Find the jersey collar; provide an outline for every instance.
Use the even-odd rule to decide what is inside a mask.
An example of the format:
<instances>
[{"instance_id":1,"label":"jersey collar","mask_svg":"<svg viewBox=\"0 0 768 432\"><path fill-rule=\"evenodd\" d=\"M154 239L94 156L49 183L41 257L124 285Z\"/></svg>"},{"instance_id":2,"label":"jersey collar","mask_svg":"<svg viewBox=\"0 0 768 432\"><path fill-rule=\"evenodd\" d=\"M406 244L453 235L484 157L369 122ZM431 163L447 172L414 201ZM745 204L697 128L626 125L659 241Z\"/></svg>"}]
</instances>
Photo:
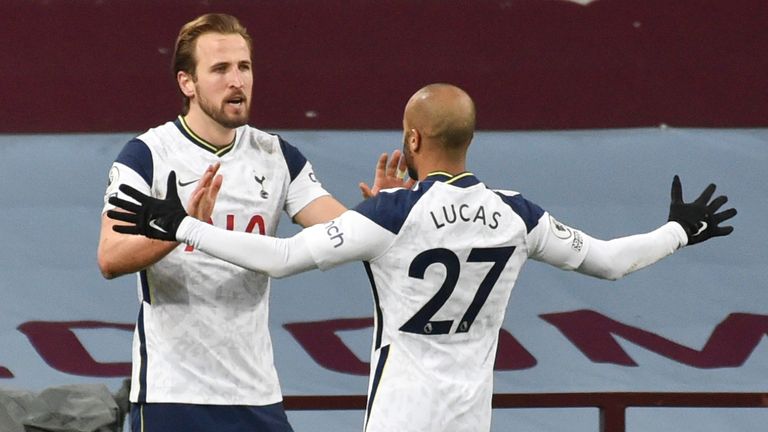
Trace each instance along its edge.
<instances>
[{"instance_id":1,"label":"jersey collar","mask_svg":"<svg viewBox=\"0 0 768 432\"><path fill-rule=\"evenodd\" d=\"M426 182L443 182L457 187L464 188L472 186L481 182L470 172L465 172L455 175L439 171L430 172L423 181Z\"/></svg>"},{"instance_id":2,"label":"jersey collar","mask_svg":"<svg viewBox=\"0 0 768 432\"><path fill-rule=\"evenodd\" d=\"M174 123L182 134L194 144L220 157L228 153L234 146L236 139L226 146L221 148L218 148L212 144L203 139L193 132L184 119L180 114L174 122Z\"/></svg>"}]
</instances>

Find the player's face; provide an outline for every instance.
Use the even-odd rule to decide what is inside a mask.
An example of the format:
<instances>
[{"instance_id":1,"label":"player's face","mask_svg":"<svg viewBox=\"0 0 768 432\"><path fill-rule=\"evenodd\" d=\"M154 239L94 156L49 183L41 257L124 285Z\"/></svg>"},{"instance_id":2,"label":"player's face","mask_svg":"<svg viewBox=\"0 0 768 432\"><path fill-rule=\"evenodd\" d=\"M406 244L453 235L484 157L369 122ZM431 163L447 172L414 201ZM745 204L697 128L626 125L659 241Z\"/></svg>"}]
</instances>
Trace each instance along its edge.
<instances>
[{"instance_id":1,"label":"player's face","mask_svg":"<svg viewBox=\"0 0 768 432\"><path fill-rule=\"evenodd\" d=\"M197 59L195 89L195 97L191 100L208 116L223 126L234 129L247 123L250 109L250 100L253 82L252 66L249 47L241 35L232 34L206 33L200 36L197 41L195 54Z\"/></svg>"}]
</instances>

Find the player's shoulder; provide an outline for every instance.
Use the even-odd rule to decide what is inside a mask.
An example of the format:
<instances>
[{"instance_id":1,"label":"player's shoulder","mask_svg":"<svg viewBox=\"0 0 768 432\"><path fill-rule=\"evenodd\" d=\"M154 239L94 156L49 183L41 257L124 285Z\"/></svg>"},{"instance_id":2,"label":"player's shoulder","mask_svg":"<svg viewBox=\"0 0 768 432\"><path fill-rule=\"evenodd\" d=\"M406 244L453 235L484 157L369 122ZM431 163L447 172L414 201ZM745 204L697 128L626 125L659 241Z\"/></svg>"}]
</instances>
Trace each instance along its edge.
<instances>
[{"instance_id":1,"label":"player's shoulder","mask_svg":"<svg viewBox=\"0 0 768 432\"><path fill-rule=\"evenodd\" d=\"M132 155L136 158L142 159L165 158L171 155L179 156L178 148L179 142L186 139L180 130L178 124L178 119L151 128L128 141L123 148L122 153Z\"/></svg>"},{"instance_id":2,"label":"player's shoulder","mask_svg":"<svg viewBox=\"0 0 768 432\"><path fill-rule=\"evenodd\" d=\"M116 158L115 163L124 165L139 174L148 184L152 183L155 168L158 164L162 165L162 160L166 159L171 155L180 156L177 150L179 140L184 139L177 125L178 119L154 127L132 138L125 144Z\"/></svg>"},{"instance_id":3,"label":"player's shoulder","mask_svg":"<svg viewBox=\"0 0 768 432\"><path fill-rule=\"evenodd\" d=\"M261 130L249 125L245 125L238 129L239 139L243 141L245 146L259 149L265 151L270 154L281 155L287 160L300 159L305 160L299 149L279 134Z\"/></svg>"},{"instance_id":4,"label":"player's shoulder","mask_svg":"<svg viewBox=\"0 0 768 432\"><path fill-rule=\"evenodd\" d=\"M138 135L133 137L126 142L117 157L115 162L123 164L142 174L142 177L151 178L152 167L155 154L162 154L167 151L164 149L173 147L172 143L177 141L177 137L173 137L173 131L177 129L173 122L170 121L163 124L153 127Z\"/></svg>"},{"instance_id":5,"label":"player's shoulder","mask_svg":"<svg viewBox=\"0 0 768 432\"><path fill-rule=\"evenodd\" d=\"M539 205L534 202L527 199L519 192L511 190L499 189L489 189L493 192L500 198L503 203L507 206L523 220L529 232L534 227L537 225L539 220L545 212Z\"/></svg>"},{"instance_id":6,"label":"player's shoulder","mask_svg":"<svg viewBox=\"0 0 768 432\"><path fill-rule=\"evenodd\" d=\"M261 150L269 154L280 154L280 139L279 135L265 131L249 125L244 125L237 129L238 139L244 147Z\"/></svg>"},{"instance_id":7,"label":"player's shoulder","mask_svg":"<svg viewBox=\"0 0 768 432\"><path fill-rule=\"evenodd\" d=\"M521 196L520 192L514 190L500 189L489 188L491 191L501 196L509 197L520 196Z\"/></svg>"},{"instance_id":8,"label":"player's shoulder","mask_svg":"<svg viewBox=\"0 0 768 432\"><path fill-rule=\"evenodd\" d=\"M153 148L164 145L168 145L173 142L175 142L182 137L174 121L170 121L151 128L134 138L144 143L151 148Z\"/></svg>"},{"instance_id":9,"label":"player's shoulder","mask_svg":"<svg viewBox=\"0 0 768 432\"><path fill-rule=\"evenodd\" d=\"M397 234L413 208L429 189L431 185L426 185L418 183L413 189L395 188L382 190L375 196L367 199L356 206L354 210L384 228Z\"/></svg>"}]
</instances>

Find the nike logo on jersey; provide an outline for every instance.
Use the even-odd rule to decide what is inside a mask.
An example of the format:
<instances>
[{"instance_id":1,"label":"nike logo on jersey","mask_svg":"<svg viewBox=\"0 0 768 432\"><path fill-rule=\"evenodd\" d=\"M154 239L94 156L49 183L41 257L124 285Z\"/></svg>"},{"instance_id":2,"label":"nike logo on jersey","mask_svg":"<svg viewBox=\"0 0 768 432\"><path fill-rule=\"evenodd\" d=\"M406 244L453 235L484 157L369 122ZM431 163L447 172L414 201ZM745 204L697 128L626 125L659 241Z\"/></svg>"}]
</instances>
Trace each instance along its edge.
<instances>
[{"instance_id":1,"label":"nike logo on jersey","mask_svg":"<svg viewBox=\"0 0 768 432\"><path fill-rule=\"evenodd\" d=\"M149 226L150 227L156 230L167 234L167 231L156 223L156 220L158 219L151 219L148 224Z\"/></svg>"},{"instance_id":2,"label":"nike logo on jersey","mask_svg":"<svg viewBox=\"0 0 768 432\"><path fill-rule=\"evenodd\" d=\"M178 186L180 187L184 187L192 184L198 181L199 181L199 179L195 179L190 181L184 182L182 182L179 178L178 182Z\"/></svg>"}]
</instances>

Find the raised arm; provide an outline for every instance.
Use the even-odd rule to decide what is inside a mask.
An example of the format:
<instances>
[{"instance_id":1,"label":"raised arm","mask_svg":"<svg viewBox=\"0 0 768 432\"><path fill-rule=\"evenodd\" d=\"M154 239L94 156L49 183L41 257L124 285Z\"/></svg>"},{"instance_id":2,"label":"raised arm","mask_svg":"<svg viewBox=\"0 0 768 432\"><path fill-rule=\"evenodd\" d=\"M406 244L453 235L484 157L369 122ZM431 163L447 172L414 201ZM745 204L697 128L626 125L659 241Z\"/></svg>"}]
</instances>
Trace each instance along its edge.
<instances>
[{"instance_id":1,"label":"raised arm","mask_svg":"<svg viewBox=\"0 0 768 432\"><path fill-rule=\"evenodd\" d=\"M121 185L120 190L136 202L125 200L116 196L110 197L109 202L119 208L107 212L107 216L120 222L114 225L113 230L122 234L140 235L167 241L183 241L201 251L248 269L264 273L274 277L281 277L316 268L328 268L345 262L369 259L378 255L390 244L393 234L354 211L346 211L342 215L326 224L317 224L305 229L294 237L286 239L255 235L221 229L188 216L177 195L175 184L175 173L171 172L168 181L168 192L165 199L152 198L128 185Z\"/></svg>"},{"instance_id":2,"label":"raised arm","mask_svg":"<svg viewBox=\"0 0 768 432\"><path fill-rule=\"evenodd\" d=\"M106 216L115 221L112 228L116 235L131 239L160 242L166 244L177 245L177 233L183 233L182 240L188 240L200 250L246 268L279 277L313 268L314 262L308 250L298 236L288 240L218 229L206 223L188 216L180 201L175 184L176 178L175 172L171 171L168 178L166 199L159 199L148 196L128 185L121 185L119 190L135 201L129 201L115 196L109 197L109 203L119 208L107 211ZM191 202L198 207L205 199L199 193L194 193Z\"/></svg>"},{"instance_id":3,"label":"raised arm","mask_svg":"<svg viewBox=\"0 0 768 432\"><path fill-rule=\"evenodd\" d=\"M144 237L123 235L114 231L115 221L103 214L101 220L101 225L97 256L98 265L102 275L109 280L122 275L139 271L163 258L176 247L179 243L161 241Z\"/></svg>"},{"instance_id":4,"label":"raised arm","mask_svg":"<svg viewBox=\"0 0 768 432\"><path fill-rule=\"evenodd\" d=\"M633 272L646 267L670 255L686 244L686 234L678 223L670 222L651 232L613 239L606 241L588 237L589 248L584 260L576 270L580 273L608 280L617 280Z\"/></svg>"},{"instance_id":5,"label":"raised arm","mask_svg":"<svg viewBox=\"0 0 768 432\"><path fill-rule=\"evenodd\" d=\"M733 208L718 212L727 201L727 196L720 196L712 200L716 185L710 184L695 201L688 203L683 201L679 177L675 176L672 184L669 222L657 229L648 233L633 235L605 241L594 238L566 227L575 237L579 237L581 256L573 251L572 243L566 245L556 236L551 235L552 230L544 230L540 250L535 258L563 268L569 268L563 264L569 260L578 264L570 268L587 275L605 279L615 280L648 266L670 255L682 247L702 242L713 237L729 235L734 229L730 226L719 226L722 222L735 216L737 212Z\"/></svg>"},{"instance_id":6,"label":"raised arm","mask_svg":"<svg viewBox=\"0 0 768 432\"><path fill-rule=\"evenodd\" d=\"M126 235L113 229L116 224L115 219L108 217L106 213L102 214L100 234L97 255L97 259L100 271L105 278L110 279L123 275L137 272L157 262L179 245L177 241L164 241L140 236ZM221 187L221 176L216 176L220 164L216 164L209 167L201 178L196 189L192 195L188 206L190 215L202 220L208 220L211 216L217 195Z\"/></svg>"},{"instance_id":7,"label":"raised arm","mask_svg":"<svg viewBox=\"0 0 768 432\"><path fill-rule=\"evenodd\" d=\"M257 235L241 232L224 230L190 217L185 217L181 222L176 232L176 238L195 247L195 249L244 268L266 274L272 277L279 278L317 268L305 238L312 235L313 227L307 228L290 238L280 238Z\"/></svg>"}]
</instances>

